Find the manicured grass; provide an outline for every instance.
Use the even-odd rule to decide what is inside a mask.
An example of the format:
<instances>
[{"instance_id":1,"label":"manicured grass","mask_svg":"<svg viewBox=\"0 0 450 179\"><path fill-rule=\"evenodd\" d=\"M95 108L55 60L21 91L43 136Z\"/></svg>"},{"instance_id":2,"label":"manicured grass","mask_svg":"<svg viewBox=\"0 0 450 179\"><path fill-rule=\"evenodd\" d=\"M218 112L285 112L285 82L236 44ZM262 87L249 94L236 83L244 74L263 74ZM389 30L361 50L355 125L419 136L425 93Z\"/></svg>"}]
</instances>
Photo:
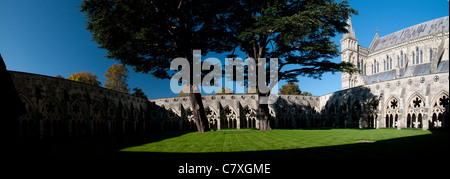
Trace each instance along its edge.
<instances>
[{"instance_id":1,"label":"manicured grass","mask_svg":"<svg viewBox=\"0 0 450 179\"><path fill-rule=\"evenodd\" d=\"M271 150L302 149L307 148L333 146L351 144L379 142L385 140L415 136L431 134L430 131L423 130L405 129L402 130L392 129L297 129L293 130L289 129L277 129L269 131L262 131L251 129L242 129L238 130L227 130L211 131L203 133L193 132L174 135L175 132L167 132L159 134L160 140L135 146L125 148L120 150L122 152L157 152L180 153L199 153L222 152L266 151ZM165 137L165 135L170 135L170 137Z\"/></svg>"}]
</instances>

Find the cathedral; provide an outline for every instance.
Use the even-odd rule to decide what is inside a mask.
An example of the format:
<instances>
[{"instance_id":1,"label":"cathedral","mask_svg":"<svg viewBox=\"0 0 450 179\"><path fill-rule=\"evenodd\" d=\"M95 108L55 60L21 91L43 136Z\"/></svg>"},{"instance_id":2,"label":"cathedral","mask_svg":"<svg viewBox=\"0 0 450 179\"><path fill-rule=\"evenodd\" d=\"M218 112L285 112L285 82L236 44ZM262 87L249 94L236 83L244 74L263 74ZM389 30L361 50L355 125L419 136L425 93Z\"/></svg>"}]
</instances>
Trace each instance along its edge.
<instances>
[{"instance_id":1,"label":"cathedral","mask_svg":"<svg viewBox=\"0 0 450 179\"><path fill-rule=\"evenodd\" d=\"M377 33L368 48L359 45L350 17L347 21L347 31L341 40L341 61L353 63L361 72L351 74L342 73L342 90L321 96L279 95L278 101L269 107L273 120L271 126L278 128L328 127L347 128L416 128L429 129L448 128L449 87L449 17L447 16L418 24L381 37ZM258 104L257 95L209 95L203 96L204 103L208 113L208 119L218 124L218 128L230 128L253 127L258 128L258 122L255 118ZM174 128L185 126L191 121L189 115L190 107L187 98L165 98L150 100L155 104L169 110L173 119L169 117L163 120L178 125Z\"/></svg>"},{"instance_id":2,"label":"cathedral","mask_svg":"<svg viewBox=\"0 0 450 179\"><path fill-rule=\"evenodd\" d=\"M444 118L448 119L448 96L449 88L448 84L449 58L449 15L418 24L381 37L378 34L378 29L369 47L358 46L358 41L350 17L347 22L347 32L341 40L342 61L353 63L361 72L353 74L343 73L341 77L343 90L358 87L366 87L380 99L379 111L376 115L378 127L417 128L427 129L432 128L440 128L446 125Z\"/></svg>"},{"instance_id":3,"label":"cathedral","mask_svg":"<svg viewBox=\"0 0 450 179\"><path fill-rule=\"evenodd\" d=\"M280 95L275 103L269 106L272 128L302 128L319 127L342 128L391 128L448 129L449 109L449 16L447 16L418 24L381 37L376 33L369 47L360 46L349 17L347 31L341 40L341 60L353 63L360 71L352 74L342 73L342 90L321 96ZM21 72L8 71L26 111L17 119L18 135L22 138L42 138L103 135L119 135L133 133L143 133L155 130L178 130L195 129L189 97L178 97L147 100L104 88L59 78ZM259 128L258 113L259 98L257 94L224 94L220 95L203 95L202 99L211 128L223 129L230 128Z\"/></svg>"},{"instance_id":4,"label":"cathedral","mask_svg":"<svg viewBox=\"0 0 450 179\"><path fill-rule=\"evenodd\" d=\"M407 77L448 71L448 61L449 57L448 50L448 42L449 16L428 21L409 27L382 37L378 36L378 28L373 40L368 48L358 45L358 40L353 29L351 19L347 20L349 34L347 32L341 40L342 57L342 61L353 63L362 72L357 74L342 74L342 89L346 89L358 86L384 81Z\"/></svg>"}]
</instances>

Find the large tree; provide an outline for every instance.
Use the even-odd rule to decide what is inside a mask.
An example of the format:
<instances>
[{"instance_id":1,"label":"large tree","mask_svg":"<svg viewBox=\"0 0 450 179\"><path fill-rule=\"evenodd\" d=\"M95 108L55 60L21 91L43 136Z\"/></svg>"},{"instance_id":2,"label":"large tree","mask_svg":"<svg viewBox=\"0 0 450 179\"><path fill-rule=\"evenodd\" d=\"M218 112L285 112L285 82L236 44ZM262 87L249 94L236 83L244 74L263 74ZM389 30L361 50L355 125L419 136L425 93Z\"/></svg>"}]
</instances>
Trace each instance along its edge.
<instances>
[{"instance_id":1,"label":"large tree","mask_svg":"<svg viewBox=\"0 0 450 179\"><path fill-rule=\"evenodd\" d=\"M169 72L171 60L180 57L185 58L190 64L190 69L193 70L193 49L200 49L203 56L212 51L219 53L232 50L233 41L229 40L230 34L224 23L227 16L226 12L230 6L228 1L195 0L163 0L159 1L149 0L124 1L120 0L84 0L81 5L81 11L87 16L87 28L93 35L93 39L104 49L108 50L107 58L119 60L123 64L133 66L135 71L152 74L155 78L168 79L174 74ZM189 86L189 95L193 112L193 116L199 132L204 132L208 127L200 93L195 93L196 89L193 78L198 78L198 76L190 75Z\"/></svg>"},{"instance_id":2,"label":"large tree","mask_svg":"<svg viewBox=\"0 0 450 179\"><path fill-rule=\"evenodd\" d=\"M347 32L346 27L346 19L352 14L357 14L356 10L350 8L347 1L337 2L333 0L268 0L264 1L256 0L241 0L233 4L234 13L229 14L231 20L227 24L236 38L234 42L237 48L244 52L248 58L254 58L257 65L260 58L278 58L278 80L285 80L289 82L298 82L298 76L305 76L315 78L320 78L323 73L330 72L344 71L350 73L356 70L350 63L335 63L329 60L340 54L335 43L332 38L341 33ZM260 102L259 111L260 130L270 130L270 118L268 104L264 104ZM268 95L271 93L264 93L258 92L260 98ZM234 52L229 56L234 56Z\"/></svg>"},{"instance_id":3,"label":"large tree","mask_svg":"<svg viewBox=\"0 0 450 179\"><path fill-rule=\"evenodd\" d=\"M298 84L291 83L287 83L280 88L279 93L279 94L284 95L297 95L312 96L312 94L306 91L302 92L299 87Z\"/></svg>"},{"instance_id":4,"label":"large tree","mask_svg":"<svg viewBox=\"0 0 450 179\"><path fill-rule=\"evenodd\" d=\"M92 73L93 72L84 71L82 72L80 72L72 74L66 79L70 80L80 82L96 86L100 86L102 82L98 81L98 76Z\"/></svg>"},{"instance_id":5,"label":"large tree","mask_svg":"<svg viewBox=\"0 0 450 179\"><path fill-rule=\"evenodd\" d=\"M129 72L125 65L115 63L110 67L106 70L105 77L105 82L106 82L104 86L109 89L115 90L120 92L127 93L129 91L127 82L128 76L128 72Z\"/></svg>"}]
</instances>

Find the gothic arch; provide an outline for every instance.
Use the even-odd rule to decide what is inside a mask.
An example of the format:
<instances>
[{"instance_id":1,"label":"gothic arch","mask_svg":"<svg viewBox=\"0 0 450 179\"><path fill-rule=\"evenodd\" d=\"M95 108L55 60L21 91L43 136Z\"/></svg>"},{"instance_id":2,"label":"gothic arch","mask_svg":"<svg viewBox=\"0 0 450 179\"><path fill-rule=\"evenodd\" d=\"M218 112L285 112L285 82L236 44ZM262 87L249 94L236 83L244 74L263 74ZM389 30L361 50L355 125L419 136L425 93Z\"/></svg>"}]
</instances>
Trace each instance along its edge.
<instances>
[{"instance_id":1,"label":"gothic arch","mask_svg":"<svg viewBox=\"0 0 450 179\"><path fill-rule=\"evenodd\" d=\"M388 128L393 128L399 126L399 120L398 122L399 116L400 102L399 98L394 95L391 95L386 102L385 107L384 105L385 111L385 116L384 114L385 120L385 127Z\"/></svg>"},{"instance_id":2,"label":"gothic arch","mask_svg":"<svg viewBox=\"0 0 450 179\"><path fill-rule=\"evenodd\" d=\"M425 102L425 98L421 95L418 93L413 93L406 104L406 110L405 110L407 115L406 122L406 127L409 128L422 128L423 124L423 120L425 112L426 103Z\"/></svg>"},{"instance_id":3,"label":"gothic arch","mask_svg":"<svg viewBox=\"0 0 450 179\"><path fill-rule=\"evenodd\" d=\"M236 111L231 107L229 105L225 105L227 106L223 107L223 110L221 110L220 117L220 129L231 128L235 128L236 125L237 115Z\"/></svg>"},{"instance_id":4,"label":"gothic arch","mask_svg":"<svg viewBox=\"0 0 450 179\"><path fill-rule=\"evenodd\" d=\"M104 134L108 131L107 126L105 119L107 115L106 114L105 108L102 102L97 101L92 105L91 106L91 113L92 120L88 122L88 126L91 126L86 129L91 130L90 132L95 135L100 134Z\"/></svg>"},{"instance_id":5,"label":"gothic arch","mask_svg":"<svg viewBox=\"0 0 450 179\"><path fill-rule=\"evenodd\" d=\"M138 121L139 119L139 110L132 104L131 103L130 110L130 120L134 121Z\"/></svg>"},{"instance_id":6,"label":"gothic arch","mask_svg":"<svg viewBox=\"0 0 450 179\"><path fill-rule=\"evenodd\" d=\"M351 111L352 122L351 125L352 125L351 127L359 128L360 124L360 120L362 115L361 103L360 105L359 101L355 101L352 106Z\"/></svg>"},{"instance_id":7,"label":"gothic arch","mask_svg":"<svg viewBox=\"0 0 450 179\"><path fill-rule=\"evenodd\" d=\"M72 120L81 120L86 119L86 111L87 113L86 107L79 99L75 99L70 105L68 109L68 111Z\"/></svg>"},{"instance_id":8,"label":"gothic arch","mask_svg":"<svg viewBox=\"0 0 450 179\"><path fill-rule=\"evenodd\" d=\"M114 119L117 118L117 114L118 114L116 106L113 104L109 104L108 108L107 115L110 119Z\"/></svg>"},{"instance_id":9,"label":"gothic arch","mask_svg":"<svg viewBox=\"0 0 450 179\"><path fill-rule=\"evenodd\" d=\"M278 109L279 111L279 112L277 116L278 120L278 127L281 128L285 128L289 126L290 126L291 115L290 106L287 105L289 104L283 104L285 105L280 105Z\"/></svg>"},{"instance_id":10,"label":"gothic arch","mask_svg":"<svg viewBox=\"0 0 450 179\"><path fill-rule=\"evenodd\" d=\"M294 114L296 118L296 127L299 128L306 127L306 111L303 106L303 105L299 104L301 105L296 105L295 110L297 111L295 112L294 113Z\"/></svg>"},{"instance_id":11,"label":"gothic arch","mask_svg":"<svg viewBox=\"0 0 450 179\"><path fill-rule=\"evenodd\" d=\"M170 109L167 109L167 117L172 120L175 119L176 119L181 116L178 111L172 108L168 108Z\"/></svg>"},{"instance_id":12,"label":"gothic arch","mask_svg":"<svg viewBox=\"0 0 450 179\"><path fill-rule=\"evenodd\" d=\"M192 120L193 120L193 112L191 108L189 107L186 108L185 107L182 113L182 116L189 121Z\"/></svg>"},{"instance_id":13,"label":"gothic arch","mask_svg":"<svg viewBox=\"0 0 450 179\"><path fill-rule=\"evenodd\" d=\"M256 110L247 105L243 109L243 113L242 113L245 118L244 124L241 123L241 126L245 126L247 128L255 128L256 124Z\"/></svg>"},{"instance_id":14,"label":"gothic arch","mask_svg":"<svg viewBox=\"0 0 450 179\"><path fill-rule=\"evenodd\" d=\"M431 119L427 122L429 122L429 128L432 129L447 128L448 124L449 112L449 96L448 92L444 91L441 91L435 98L431 104L432 109L431 113L432 113Z\"/></svg>"},{"instance_id":15,"label":"gothic arch","mask_svg":"<svg viewBox=\"0 0 450 179\"><path fill-rule=\"evenodd\" d=\"M60 115L62 111L61 106L59 102L56 98L52 96L53 97L49 97L42 102L40 106L40 112L44 115L44 119L47 120L59 120L61 119L59 115Z\"/></svg>"},{"instance_id":16,"label":"gothic arch","mask_svg":"<svg viewBox=\"0 0 450 179\"><path fill-rule=\"evenodd\" d=\"M69 123L69 135L72 136L83 135L85 127L86 119L88 119L86 106L78 99L76 99L69 105L68 110L70 118Z\"/></svg>"},{"instance_id":17,"label":"gothic arch","mask_svg":"<svg viewBox=\"0 0 450 179\"><path fill-rule=\"evenodd\" d=\"M33 119L35 114L35 108L33 104L25 95L21 94L19 94L19 96L21 100L24 105L26 110L26 114L23 115L18 118L21 120L28 120L28 121Z\"/></svg>"},{"instance_id":18,"label":"gothic arch","mask_svg":"<svg viewBox=\"0 0 450 179\"><path fill-rule=\"evenodd\" d=\"M216 111L213 107L209 106L205 106L205 110L208 121L217 120L219 116L217 110ZM207 110L208 108L208 112Z\"/></svg>"},{"instance_id":19,"label":"gothic arch","mask_svg":"<svg viewBox=\"0 0 450 179\"><path fill-rule=\"evenodd\" d=\"M209 106L206 106L205 109L206 116L208 120L208 124L210 129L214 129L218 128L216 126L220 118L219 113L213 108Z\"/></svg>"},{"instance_id":20,"label":"gothic arch","mask_svg":"<svg viewBox=\"0 0 450 179\"><path fill-rule=\"evenodd\" d=\"M93 120L103 120L105 116L104 113L105 112L104 107L100 102L95 102L91 107L91 113L90 113L91 115Z\"/></svg>"},{"instance_id":21,"label":"gothic arch","mask_svg":"<svg viewBox=\"0 0 450 179\"><path fill-rule=\"evenodd\" d=\"M26 109L26 113L20 116L18 121L19 123L19 135L20 137L39 136L39 122L36 117L36 113L35 108L33 104L25 95L21 94L19 94L19 96Z\"/></svg>"},{"instance_id":22,"label":"gothic arch","mask_svg":"<svg viewBox=\"0 0 450 179\"><path fill-rule=\"evenodd\" d=\"M170 109L167 109L166 114L167 118L166 118L162 121L164 126L164 129L168 129L170 130L177 129L178 127L178 119L180 116L179 112L176 110L172 108L168 108Z\"/></svg>"},{"instance_id":23,"label":"gothic arch","mask_svg":"<svg viewBox=\"0 0 450 179\"><path fill-rule=\"evenodd\" d=\"M340 105L339 110L339 114L338 127L343 128L345 127L345 121L347 118L347 106L345 102L342 102Z\"/></svg>"},{"instance_id":24,"label":"gothic arch","mask_svg":"<svg viewBox=\"0 0 450 179\"><path fill-rule=\"evenodd\" d=\"M122 109L122 119L124 120L128 120L129 118L129 113L130 115L129 110L128 108L125 104Z\"/></svg>"},{"instance_id":25,"label":"gothic arch","mask_svg":"<svg viewBox=\"0 0 450 179\"><path fill-rule=\"evenodd\" d=\"M63 135L64 130L63 127L63 122L62 110L61 106L59 102L55 97L51 96L46 99L41 103L40 108L40 112L42 115L42 124L43 124L40 128L41 133L44 137L55 136L59 136Z\"/></svg>"},{"instance_id":26,"label":"gothic arch","mask_svg":"<svg viewBox=\"0 0 450 179\"><path fill-rule=\"evenodd\" d=\"M182 129L195 129L196 127L195 123L193 119L193 112L191 108L189 107L185 107L187 108L183 108L182 113Z\"/></svg>"},{"instance_id":27,"label":"gothic arch","mask_svg":"<svg viewBox=\"0 0 450 179\"><path fill-rule=\"evenodd\" d=\"M379 111L378 107L379 103L379 100L375 98L373 98L369 100L368 105L366 105L366 111L368 115L368 128L377 128L378 113Z\"/></svg>"}]
</instances>

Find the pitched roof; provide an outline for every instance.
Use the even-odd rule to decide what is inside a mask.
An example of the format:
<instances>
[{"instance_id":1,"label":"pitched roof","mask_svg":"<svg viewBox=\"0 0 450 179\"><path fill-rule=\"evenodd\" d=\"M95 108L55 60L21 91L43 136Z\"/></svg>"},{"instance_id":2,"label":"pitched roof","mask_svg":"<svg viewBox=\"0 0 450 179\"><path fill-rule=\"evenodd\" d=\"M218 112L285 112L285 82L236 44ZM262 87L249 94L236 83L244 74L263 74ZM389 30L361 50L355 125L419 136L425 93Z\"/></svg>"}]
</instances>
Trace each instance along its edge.
<instances>
[{"instance_id":1,"label":"pitched roof","mask_svg":"<svg viewBox=\"0 0 450 179\"><path fill-rule=\"evenodd\" d=\"M445 27L445 31L449 31L449 16L446 16L418 24L404 29L379 38L375 38L370 48L371 51L377 51L398 43L406 41L415 38L435 33L442 32L442 28Z\"/></svg>"}]
</instances>

